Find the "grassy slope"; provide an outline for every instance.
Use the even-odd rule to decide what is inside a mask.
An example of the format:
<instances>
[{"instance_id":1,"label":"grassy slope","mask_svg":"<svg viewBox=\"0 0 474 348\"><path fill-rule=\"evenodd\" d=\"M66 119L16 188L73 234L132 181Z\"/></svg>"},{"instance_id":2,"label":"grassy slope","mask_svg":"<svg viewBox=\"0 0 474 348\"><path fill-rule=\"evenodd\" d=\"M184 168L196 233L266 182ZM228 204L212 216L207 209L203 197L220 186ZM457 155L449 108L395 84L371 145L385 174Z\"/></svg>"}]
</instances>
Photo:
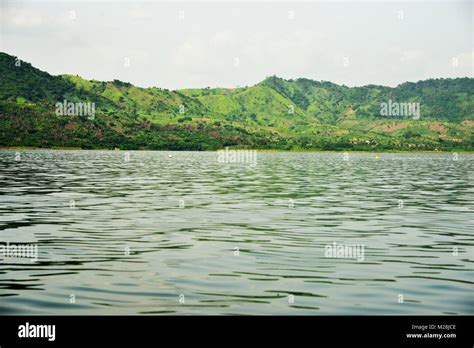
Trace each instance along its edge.
<instances>
[{"instance_id":1,"label":"grassy slope","mask_svg":"<svg viewBox=\"0 0 474 348\"><path fill-rule=\"evenodd\" d=\"M374 85L354 88L305 79L285 80L272 76L254 86L234 89L214 88L173 91L157 88L141 88L116 80L108 82L89 81L73 75L52 76L23 62L20 67L15 66L15 58L0 52L0 71L3 83L0 87L0 146L70 146L88 148L187 149L202 150L233 146L272 149L351 149L355 150L386 149L402 150L473 149L474 103L474 79L437 79L403 84L395 88ZM402 102L421 102L421 119L416 121L409 118L379 117L380 103L390 100ZM64 101L92 101L96 103L96 116L94 120L68 116L55 116L54 103ZM179 112L182 104L184 112Z\"/></svg>"}]
</instances>

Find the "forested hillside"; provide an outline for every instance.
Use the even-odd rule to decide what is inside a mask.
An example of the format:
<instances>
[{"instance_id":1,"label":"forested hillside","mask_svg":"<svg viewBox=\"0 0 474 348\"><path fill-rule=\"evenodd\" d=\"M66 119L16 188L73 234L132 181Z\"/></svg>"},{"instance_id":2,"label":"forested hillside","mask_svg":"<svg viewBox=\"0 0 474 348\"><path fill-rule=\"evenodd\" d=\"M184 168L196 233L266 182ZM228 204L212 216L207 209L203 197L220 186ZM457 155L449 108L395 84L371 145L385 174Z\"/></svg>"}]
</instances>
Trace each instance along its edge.
<instances>
[{"instance_id":1,"label":"forested hillside","mask_svg":"<svg viewBox=\"0 0 474 348\"><path fill-rule=\"evenodd\" d=\"M116 80L107 82L86 80L74 75L53 76L5 53L0 53L0 146L69 147L114 149L214 150L228 146L244 148L295 150L436 150L474 150L474 78L436 79L402 84L394 88L372 85L361 87L347 87L328 82L305 79L287 80L272 76L253 86L233 89L218 88L188 89L174 91L158 88L142 88ZM65 101L75 103L95 103L95 116L91 118L75 115L57 115L55 105ZM381 115L381 103L419 103L419 118L412 115Z\"/></svg>"}]
</instances>

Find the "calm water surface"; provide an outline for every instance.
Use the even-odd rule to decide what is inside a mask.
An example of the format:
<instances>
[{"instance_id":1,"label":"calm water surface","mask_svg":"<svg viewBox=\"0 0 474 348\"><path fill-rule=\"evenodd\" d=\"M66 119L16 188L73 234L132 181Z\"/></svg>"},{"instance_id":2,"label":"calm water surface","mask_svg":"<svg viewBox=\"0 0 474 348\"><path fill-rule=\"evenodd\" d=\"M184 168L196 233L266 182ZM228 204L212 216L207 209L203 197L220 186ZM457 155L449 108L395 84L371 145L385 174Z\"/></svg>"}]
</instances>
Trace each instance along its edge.
<instances>
[{"instance_id":1,"label":"calm water surface","mask_svg":"<svg viewBox=\"0 0 474 348\"><path fill-rule=\"evenodd\" d=\"M349 160L344 162L342 153L258 153L258 165L217 162L217 153L203 152L166 152L130 152L129 162L122 151L19 151L20 157L15 159L16 151L0 151L0 242L37 243L39 254L38 262L19 258L0 258L0 314L279 314L300 315L357 314L474 314L473 155L460 154L456 162L451 154L389 154L349 153ZM364 245L364 260L325 257L325 246L334 244Z\"/></svg>"}]
</instances>

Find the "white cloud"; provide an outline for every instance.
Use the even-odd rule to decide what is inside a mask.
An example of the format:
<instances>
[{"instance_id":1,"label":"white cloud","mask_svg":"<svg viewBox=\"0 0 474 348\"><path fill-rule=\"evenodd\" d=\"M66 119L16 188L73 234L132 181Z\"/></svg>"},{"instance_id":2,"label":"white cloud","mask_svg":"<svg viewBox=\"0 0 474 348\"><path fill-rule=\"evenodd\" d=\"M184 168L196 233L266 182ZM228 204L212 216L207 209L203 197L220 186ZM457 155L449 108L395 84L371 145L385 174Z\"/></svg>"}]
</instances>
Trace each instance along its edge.
<instances>
[{"instance_id":1,"label":"white cloud","mask_svg":"<svg viewBox=\"0 0 474 348\"><path fill-rule=\"evenodd\" d=\"M1 21L5 24L6 27L23 28L31 28L35 27L40 26L45 22L43 15L34 11L26 9L19 9L15 7L11 7L9 8L5 8L0 14Z\"/></svg>"},{"instance_id":2,"label":"white cloud","mask_svg":"<svg viewBox=\"0 0 474 348\"><path fill-rule=\"evenodd\" d=\"M405 63L415 63L413 62L418 61L423 58L423 53L419 50L415 49L413 50L404 50L400 52L400 62Z\"/></svg>"},{"instance_id":3,"label":"white cloud","mask_svg":"<svg viewBox=\"0 0 474 348\"><path fill-rule=\"evenodd\" d=\"M76 11L71 9L54 13L49 13L45 11L39 11L33 8L24 7L22 8L6 6L0 14L0 19L8 30L22 29L35 30L39 28L43 28L49 30L61 28L62 30L68 27L72 27L77 19Z\"/></svg>"},{"instance_id":4,"label":"white cloud","mask_svg":"<svg viewBox=\"0 0 474 348\"><path fill-rule=\"evenodd\" d=\"M221 71L235 68L233 59L237 58L240 62L239 68L246 71L263 69L276 72L302 72L314 64L314 59L323 54L320 43L322 35L318 33L307 31L297 31L288 33L276 33L268 32L250 33L222 32L190 35L177 47L173 60L179 68L189 71L194 71L206 66L212 67L213 73L220 73Z\"/></svg>"},{"instance_id":5,"label":"white cloud","mask_svg":"<svg viewBox=\"0 0 474 348\"><path fill-rule=\"evenodd\" d=\"M150 11L146 10L143 6L135 4L130 8L129 12L129 16L135 19L143 19L152 18L152 15Z\"/></svg>"}]
</instances>

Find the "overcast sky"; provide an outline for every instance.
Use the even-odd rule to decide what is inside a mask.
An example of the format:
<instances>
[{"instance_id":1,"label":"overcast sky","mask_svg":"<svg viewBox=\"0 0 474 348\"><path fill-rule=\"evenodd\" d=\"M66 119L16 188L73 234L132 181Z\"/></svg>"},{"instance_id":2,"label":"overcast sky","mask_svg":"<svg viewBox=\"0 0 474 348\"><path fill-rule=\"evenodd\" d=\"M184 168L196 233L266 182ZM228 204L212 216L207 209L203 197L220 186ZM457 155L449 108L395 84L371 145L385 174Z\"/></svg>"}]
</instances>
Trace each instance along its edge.
<instances>
[{"instance_id":1,"label":"overcast sky","mask_svg":"<svg viewBox=\"0 0 474 348\"><path fill-rule=\"evenodd\" d=\"M250 2L246 1L221 3L197 1L191 3L106 1L91 1L80 4L68 1L26 2L1 0L1 21L0 50L16 56L51 74L77 74L87 79L108 80L119 79L144 87L154 86L172 89L191 87L230 87L252 85L271 75L287 78L305 78L330 81L351 86L357 85L378 84L393 86L403 82L442 77L473 77L473 10L471 1L377 2L340 1L336 2Z\"/></svg>"}]
</instances>

